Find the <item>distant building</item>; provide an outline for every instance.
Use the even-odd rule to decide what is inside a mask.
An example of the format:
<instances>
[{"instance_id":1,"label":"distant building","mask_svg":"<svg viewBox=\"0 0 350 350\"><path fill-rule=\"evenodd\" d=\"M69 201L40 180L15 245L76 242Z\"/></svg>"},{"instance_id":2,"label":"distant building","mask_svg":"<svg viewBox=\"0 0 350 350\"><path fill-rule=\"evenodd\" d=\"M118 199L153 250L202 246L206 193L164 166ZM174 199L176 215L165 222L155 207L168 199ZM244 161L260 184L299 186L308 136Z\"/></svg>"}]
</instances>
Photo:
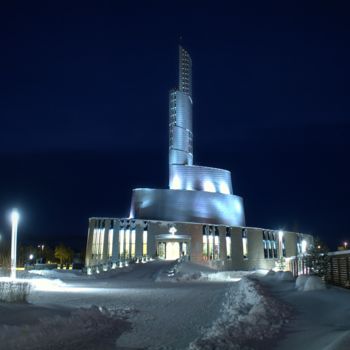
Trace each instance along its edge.
<instances>
[{"instance_id":1,"label":"distant building","mask_svg":"<svg viewBox=\"0 0 350 350\"><path fill-rule=\"evenodd\" d=\"M187 51L179 46L179 87L169 93L169 189L138 188L133 190L132 195L130 214L128 218L90 218L86 255L86 266L95 268L103 264L105 268L134 259L145 259L149 257L157 257L170 260L185 257L196 263L207 264L217 268L232 269L273 268L280 257L288 258L299 254L312 239L310 235L266 229L245 227L245 220L243 199L233 193L230 171L222 169L193 165L192 94L192 60Z\"/></svg>"}]
</instances>

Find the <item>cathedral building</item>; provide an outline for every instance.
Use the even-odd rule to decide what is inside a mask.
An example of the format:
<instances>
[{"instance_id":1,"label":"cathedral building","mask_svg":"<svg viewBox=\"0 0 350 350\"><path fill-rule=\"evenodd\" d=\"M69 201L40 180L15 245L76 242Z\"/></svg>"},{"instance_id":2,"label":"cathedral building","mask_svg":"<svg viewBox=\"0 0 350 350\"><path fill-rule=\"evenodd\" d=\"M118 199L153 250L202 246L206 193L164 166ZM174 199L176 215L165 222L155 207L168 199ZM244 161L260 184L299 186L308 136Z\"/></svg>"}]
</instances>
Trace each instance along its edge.
<instances>
[{"instance_id":1,"label":"cathedral building","mask_svg":"<svg viewBox=\"0 0 350 350\"><path fill-rule=\"evenodd\" d=\"M269 229L247 227L245 221L244 206L243 199L234 193L230 171L211 167L194 165L192 117L192 61L188 52L180 45L179 50L179 77L178 88L171 91L169 95L169 188L165 189L139 188L133 189L129 216L124 218L114 218L94 217L89 219L89 225L86 254L86 267L93 269L107 269L126 264L131 261L140 261L155 257L172 261L181 257L200 264L205 264L218 269L272 269L282 257L287 263L290 258L305 253L306 248L313 240L312 236L306 234Z\"/></svg>"}]
</instances>

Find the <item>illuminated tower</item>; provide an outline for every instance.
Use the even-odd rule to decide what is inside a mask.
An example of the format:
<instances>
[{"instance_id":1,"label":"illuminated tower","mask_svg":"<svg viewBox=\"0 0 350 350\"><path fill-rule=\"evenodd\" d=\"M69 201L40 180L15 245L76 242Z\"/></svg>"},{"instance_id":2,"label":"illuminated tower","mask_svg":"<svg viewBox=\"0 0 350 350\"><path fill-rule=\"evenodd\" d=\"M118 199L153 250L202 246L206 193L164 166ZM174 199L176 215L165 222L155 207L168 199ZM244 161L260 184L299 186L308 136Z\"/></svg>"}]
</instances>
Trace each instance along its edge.
<instances>
[{"instance_id":1,"label":"illuminated tower","mask_svg":"<svg viewBox=\"0 0 350 350\"><path fill-rule=\"evenodd\" d=\"M179 45L179 88L171 91L169 95L169 165L177 164L180 165L193 165L193 143L192 120L192 62L190 56L186 50Z\"/></svg>"},{"instance_id":2,"label":"illuminated tower","mask_svg":"<svg viewBox=\"0 0 350 350\"><path fill-rule=\"evenodd\" d=\"M245 226L243 201L241 197L234 195L230 171L211 167L194 165L193 160L192 99L192 61L190 55L183 47L179 45L179 77L178 88L169 92L169 189L161 189L139 188L133 190L130 218L147 220L154 219L163 221L196 222L236 226Z\"/></svg>"}]
</instances>

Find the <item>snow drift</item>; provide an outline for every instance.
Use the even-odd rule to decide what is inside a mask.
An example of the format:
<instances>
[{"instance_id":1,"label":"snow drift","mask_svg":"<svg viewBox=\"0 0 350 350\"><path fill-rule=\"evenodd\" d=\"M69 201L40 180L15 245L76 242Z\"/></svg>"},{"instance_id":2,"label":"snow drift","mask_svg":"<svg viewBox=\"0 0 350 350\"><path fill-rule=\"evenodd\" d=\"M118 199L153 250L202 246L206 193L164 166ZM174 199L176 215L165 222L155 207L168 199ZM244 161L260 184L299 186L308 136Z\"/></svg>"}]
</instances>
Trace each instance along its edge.
<instances>
[{"instance_id":1,"label":"snow drift","mask_svg":"<svg viewBox=\"0 0 350 350\"><path fill-rule=\"evenodd\" d=\"M210 329L205 331L203 336L190 344L190 350L229 349L235 350L242 349L256 349L261 340L274 338L280 332L283 325L287 322L291 312L287 306L266 294L264 290L257 281L244 277L239 283L239 288L231 287L227 293L221 312L221 316L213 325Z\"/></svg>"},{"instance_id":2,"label":"snow drift","mask_svg":"<svg viewBox=\"0 0 350 350\"><path fill-rule=\"evenodd\" d=\"M0 302L26 302L31 290L31 285L27 282L16 281L12 281L8 280L10 281L0 281Z\"/></svg>"},{"instance_id":3,"label":"snow drift","mask_svg":"<svg viewBox=\"0 0 350 350\"><path fill-rule=\"evenodd\" d=\"M37 323L28 325L16 326L8 326L4 325L0 327L0 341L2 348L9 350L44 350L48 349L53 350L84 349L100 349L98 342L100 338L106 338L111 337L113 342L122 332L130 329L130 324L115 311L110 311L104 308L93 306L88 309L79 308L72 312L70 317L55 316L57 317L39 319Z\"/></svg>"},{"instance_id":4,"label":"snow drift","mask_svg":"<svg viewBox=\"0 0 350 350\"><path fill-rule=\"evenodd\" d=\"M305 291L303 292L309 291L322 290L326 289L325 283L324 282L320 277L313 275L299 275L296 281L296 288L300 291Z\"/></svg>"}]
</instances>

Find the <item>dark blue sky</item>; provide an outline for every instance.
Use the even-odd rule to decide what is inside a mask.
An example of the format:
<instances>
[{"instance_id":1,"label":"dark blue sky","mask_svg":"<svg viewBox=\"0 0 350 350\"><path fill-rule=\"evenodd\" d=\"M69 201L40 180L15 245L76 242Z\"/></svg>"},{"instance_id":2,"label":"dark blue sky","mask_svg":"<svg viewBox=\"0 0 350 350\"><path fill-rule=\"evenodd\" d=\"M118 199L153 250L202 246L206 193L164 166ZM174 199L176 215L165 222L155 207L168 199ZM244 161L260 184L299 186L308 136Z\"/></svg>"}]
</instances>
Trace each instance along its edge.
<instances>
[{"instance_id":1,"label":"dark blue sky","mask_svg":"<svg viewBox=\"0 0 350 350\"><path fill-rule=\"evenodd\" d=\"M229 1L225 2L187 1L132 1L60 2L13 2L0 4L0 165L0 232L9 233L7 210L15 205L22 213L20 240L29 242L62 240L77 247L85 247L88 217L93 216L128 216L132 187L167 187L168 91L177 84L177 44L180 35L193 60L194 96L194 163L228 169L232 172L234 191L245 198L247 226L293 229L318 235L332 246L350 237L349 200L350 96L350 32L349 9L342 3L334 1L297 2Z\"/></svg>"}]
</instances>

